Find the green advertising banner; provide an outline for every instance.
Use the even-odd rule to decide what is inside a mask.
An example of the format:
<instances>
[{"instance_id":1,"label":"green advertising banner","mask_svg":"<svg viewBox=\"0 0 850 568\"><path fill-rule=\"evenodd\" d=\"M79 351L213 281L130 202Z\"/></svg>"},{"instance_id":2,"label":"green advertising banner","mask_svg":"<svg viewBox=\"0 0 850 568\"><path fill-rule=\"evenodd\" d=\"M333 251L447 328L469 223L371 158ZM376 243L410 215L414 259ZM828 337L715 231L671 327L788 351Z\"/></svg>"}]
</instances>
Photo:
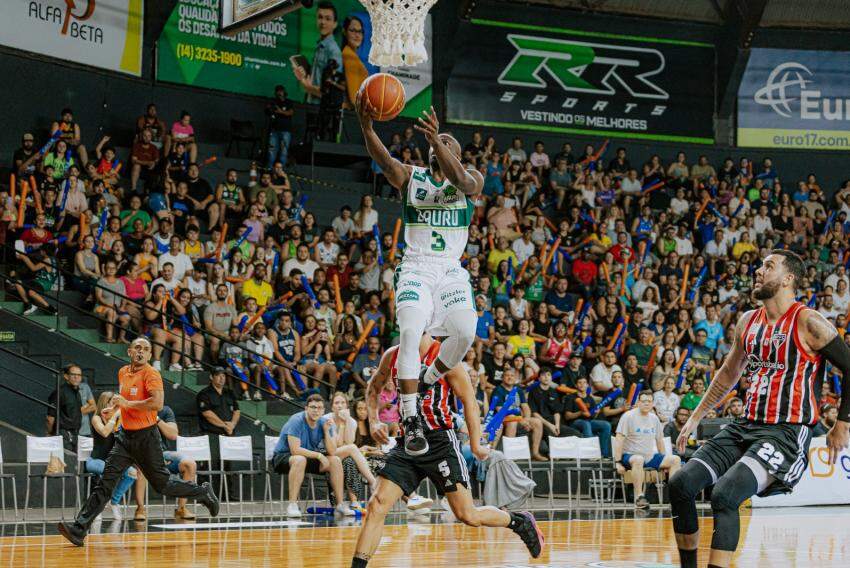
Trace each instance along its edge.
<instances>
[{"instance_id":1,"label":"green advertising banner","mask_svg":"<svg viewBox=\"0 0 850 568\"><path fill-rule=\"evenodd\" d=\"M157 80L250 95L273 97L274 85L283 84L293 100L302 100L303 93L290 68L289 57L299 51L299 14L294 12L231 37L218 34L220 0L178 0L157 42Z\"/></svg>"},{"instance_id":2,"label":"green advertising banner","mask_svg":"<svg viewBox=\"0 0 850 568\"><path fill-rule=\"evenodd\" d=\"M161 81L257 96L273 96L274 85L283 84L292 100L303 101L305 93L293 74L289 57L300 53L311 63L318 39L316 8L298 10L231 37L219 35L220 0L178 0L159 38L157 45L157 79ZM380 72L388 72L399 78L405 87L407 103L401 116L415 117L431 105L432 61L416 66L397 69L382 69L368 64L368 55L371 44L372 28L369 16L358 0L334 0L338 18L334 38L343 50L346 78L356 87L365 76ZM348 17L358 20L364 34L348 34L343 32L343 24ZM431 54L431 23L429 15L426 25L426 50Z\"/></svg>"}]
</instances>

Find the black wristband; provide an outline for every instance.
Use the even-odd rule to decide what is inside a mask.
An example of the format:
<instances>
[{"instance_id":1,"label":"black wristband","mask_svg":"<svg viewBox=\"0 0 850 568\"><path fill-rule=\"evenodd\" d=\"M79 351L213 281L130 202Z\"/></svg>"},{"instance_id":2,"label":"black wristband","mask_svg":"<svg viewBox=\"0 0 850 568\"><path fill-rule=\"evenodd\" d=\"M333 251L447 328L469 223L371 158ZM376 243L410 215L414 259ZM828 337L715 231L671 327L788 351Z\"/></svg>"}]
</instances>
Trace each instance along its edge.
<instances>
[{"instance_id":1,"label":"black wristband","mask_svg":"<svg viewBox=\"0 0 850 568\"><path fill-rule=\"evenodd\" d=\"M846 422L850 422L850 347L837 335L818 352L842 372L841 386L842 394L838 412L838 420Z\"/></svg>"}]
</instances>

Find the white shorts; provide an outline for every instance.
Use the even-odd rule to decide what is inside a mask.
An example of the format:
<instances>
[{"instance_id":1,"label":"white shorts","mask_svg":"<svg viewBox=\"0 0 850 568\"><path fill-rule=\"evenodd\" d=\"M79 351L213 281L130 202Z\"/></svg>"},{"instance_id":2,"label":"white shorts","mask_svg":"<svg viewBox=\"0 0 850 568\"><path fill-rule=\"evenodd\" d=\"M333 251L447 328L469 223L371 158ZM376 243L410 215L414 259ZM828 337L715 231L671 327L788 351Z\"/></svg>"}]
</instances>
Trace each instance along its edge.
<instances>
[{"instance_id":1,"label":"white shorts","mask_svg":"<svg viewBox=\"0 0 850 568\"><path fill-rule=\"evenodd\" d=\"M406 306L413 306L425 312L429 317L425 330L434 337L444 337L448 335L444 327L445 318L449 313L465 310L475 311L473 293L468 272L456 261L405 259L396 269L393 280L396 311Z\"/></svg>"}]
</instances>

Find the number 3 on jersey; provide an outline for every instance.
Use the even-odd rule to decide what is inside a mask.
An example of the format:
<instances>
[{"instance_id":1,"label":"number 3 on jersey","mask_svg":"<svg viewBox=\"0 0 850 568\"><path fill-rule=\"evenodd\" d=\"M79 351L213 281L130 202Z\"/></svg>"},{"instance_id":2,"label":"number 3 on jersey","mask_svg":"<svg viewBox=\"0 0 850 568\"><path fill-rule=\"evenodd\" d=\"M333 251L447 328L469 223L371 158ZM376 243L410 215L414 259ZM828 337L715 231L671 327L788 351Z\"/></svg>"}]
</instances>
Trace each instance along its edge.
<instances>
[{"instance_id":1,"label":"number 3 on jersey","mask_svg":"<svg viewBox=\"0 0 850 568\"><path fill-rule=\"evenodd\" d=\"M431 250L437 252L441 252L445 250L446 246L445 240L441 234L436 231L432 231L431 236Z\"/></svg>"}]
</instances>

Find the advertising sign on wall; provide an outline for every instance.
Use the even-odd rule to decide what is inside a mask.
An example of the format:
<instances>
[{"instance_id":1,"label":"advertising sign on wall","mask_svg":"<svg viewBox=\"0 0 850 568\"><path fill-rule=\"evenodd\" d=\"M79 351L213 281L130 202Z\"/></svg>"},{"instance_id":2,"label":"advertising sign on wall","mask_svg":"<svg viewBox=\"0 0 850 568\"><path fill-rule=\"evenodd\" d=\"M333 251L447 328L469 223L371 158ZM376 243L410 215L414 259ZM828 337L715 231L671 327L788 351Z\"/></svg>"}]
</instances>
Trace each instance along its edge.
<instances>
[{"instance_id":1,"label":"advertising sign on wall","mask_svg":"<svg viewBox=\"0 0 850 568\"><path fill-rule=\"evenodd\" d=\"M752 50L738 92L738 145L749 147L770 147L799 149L844 150L850 148L850 101L847 96L850 91L850 52L832 52L757 48Z\"/></svg>"},{"instance_id":2,"label":"advertising sign on wall","mask_svg":"<svg viewBox=\"0 0 850 568\"><path fill-rule=\"evenodd\" d=\"M715 56L712 44L659 38L630 36L484 20L472 20L448 82L447 103L448 120L456 123L499 126L534 130L701 143L713 143Z\"/></svg>"},{"instance_id":3,"label":"advertising sign on wall","mask_svg":"<svg viewBox=\"0 0 850 568\"><path fill-rule=\"evenodd\" d=\"M3 0L0 4L0 43L7 46L61 59L114 71L140 76L142 65L143 21L143 0Z\"/></svg>"}]
</instances>

